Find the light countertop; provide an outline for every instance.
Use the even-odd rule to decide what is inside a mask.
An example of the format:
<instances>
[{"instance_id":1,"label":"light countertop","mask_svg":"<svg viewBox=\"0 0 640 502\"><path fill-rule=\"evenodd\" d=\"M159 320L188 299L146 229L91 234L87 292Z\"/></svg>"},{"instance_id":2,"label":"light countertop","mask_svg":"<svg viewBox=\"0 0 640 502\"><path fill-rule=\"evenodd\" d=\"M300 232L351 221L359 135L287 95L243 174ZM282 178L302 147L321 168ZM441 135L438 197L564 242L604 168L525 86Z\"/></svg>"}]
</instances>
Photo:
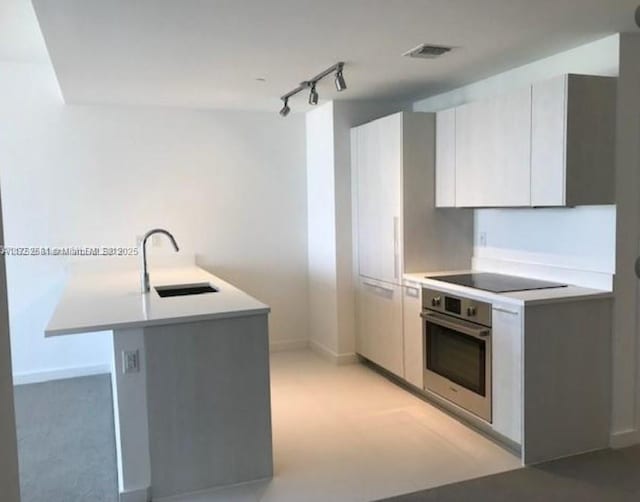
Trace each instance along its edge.
<instances>
[{"instance_id":1,"label":"light countertop","mask_svg":"<svg viewBox=\"0 0 640 502\"><path fill-rule=\"evenodd\" d=\"M45 336L52 336L169 324L174 324L264 314L270 311L269 307L232 285L194 265L175 267L150 269L151 291L143 295L140 290L140 271L133 269L114 271L103 270L99 271L79 270L71 273L57 306L45 330ZM209 283L220 291L215 293L161 298L155 290L154 286L185 284Z\"/></svg>"},{"instance_id":2,"label":"light countertop","mask_svg":"<svg viewBox=\"0 0 640 502\"><path fill-rule=\"evenodd\" d=\"M417 283L427 287L431 287L454 294L462 294L477 300L521 306L583 300L590 300L600 298L610 298L614 296L612 292L570 285L566 287L503 293L494 293L464 286L455 285L437 280L438 276L483 272L479 270L457 270L455 271L444 271L433 273L412 273L404 274L405 282Z\"/></svg>"}]
</instances>

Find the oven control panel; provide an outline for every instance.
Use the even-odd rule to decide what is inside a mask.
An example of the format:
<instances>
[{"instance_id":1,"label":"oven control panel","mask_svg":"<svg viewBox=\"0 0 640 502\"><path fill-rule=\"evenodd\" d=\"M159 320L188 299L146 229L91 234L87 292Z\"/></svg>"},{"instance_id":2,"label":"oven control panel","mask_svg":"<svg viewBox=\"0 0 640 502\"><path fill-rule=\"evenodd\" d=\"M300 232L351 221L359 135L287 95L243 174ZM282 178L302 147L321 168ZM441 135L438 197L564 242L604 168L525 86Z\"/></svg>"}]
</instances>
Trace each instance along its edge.
<instances>
[{"instance_id":1,"label":"oven control panel","mask_svg":"<svg viewBox=\"0 0 640 502\"><path fill-rule=\"evenodd\" d=\"M443 313L486 326L491 326L492 312L492 305L489 303L478 301L445 293L440 291L423 288L422 294L423 302L423 308L426 309Z\"/></svg>"}]
</instances>

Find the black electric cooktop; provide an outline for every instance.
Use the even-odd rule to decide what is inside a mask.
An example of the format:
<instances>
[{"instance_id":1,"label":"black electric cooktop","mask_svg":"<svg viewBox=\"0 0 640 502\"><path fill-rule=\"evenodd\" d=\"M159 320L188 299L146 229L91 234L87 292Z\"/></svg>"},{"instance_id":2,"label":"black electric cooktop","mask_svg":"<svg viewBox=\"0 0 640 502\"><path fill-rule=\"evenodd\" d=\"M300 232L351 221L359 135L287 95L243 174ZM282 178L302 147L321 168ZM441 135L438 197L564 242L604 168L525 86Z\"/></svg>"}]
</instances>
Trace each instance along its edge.
<instances>
[{"instance_id":1,"label":"black electric cooktop","mask_svg":"<svg viewBox=\"0 0 640 502\"><path fill-rule=\"evenodd\" d=\"M568 286L564 284L557 283L500 274L480 272L480 273L458 274L454 275L429 277L430 279L483 290L495 293L501 293L532 290L558 288Z\"/></svg>"}]
</instances>

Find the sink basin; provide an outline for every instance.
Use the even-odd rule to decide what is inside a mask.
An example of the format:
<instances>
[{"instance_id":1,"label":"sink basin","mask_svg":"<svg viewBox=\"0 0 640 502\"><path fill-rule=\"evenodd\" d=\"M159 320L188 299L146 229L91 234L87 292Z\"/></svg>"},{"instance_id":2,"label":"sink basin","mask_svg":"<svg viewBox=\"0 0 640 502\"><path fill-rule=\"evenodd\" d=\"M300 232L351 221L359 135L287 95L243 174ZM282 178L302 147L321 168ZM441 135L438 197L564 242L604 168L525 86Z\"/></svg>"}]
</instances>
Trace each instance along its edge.
<instances>
[{"instance_id":1,"label":"sink basin","mask_svg":"<svg viewBox=\"0 0 640 502\"><path fill-rule=\"evenodd\" d=\"M160 297L167 297L182 296L206 294L219 292L217 291L219 290L208 283L197 283L193 284L184 284L160 286L154 288Z\"/></svg>"}]
</instances>

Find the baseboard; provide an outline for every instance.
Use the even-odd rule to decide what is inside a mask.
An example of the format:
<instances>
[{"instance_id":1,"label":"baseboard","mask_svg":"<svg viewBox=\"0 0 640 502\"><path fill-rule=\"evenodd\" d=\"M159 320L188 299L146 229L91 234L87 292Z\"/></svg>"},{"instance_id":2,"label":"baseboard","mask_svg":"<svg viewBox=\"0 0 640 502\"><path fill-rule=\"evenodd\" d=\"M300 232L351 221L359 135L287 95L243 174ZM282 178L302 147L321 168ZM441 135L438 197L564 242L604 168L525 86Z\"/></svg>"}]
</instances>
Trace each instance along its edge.
<instances>
[{"instance_id":1,"label":"baseboard","mask_svg":"<svg viewBox=\"0 0 640 502\"><path fill-rule=\"evenodd\" d=\"M270 352L275 352L291 350L297 350L304 349L309 347L309 341L305 339L288 339L284 340L275 340L270 342L269 346Z\"/></svg>"},{"instance_id":2,"label":"baseboard","mask_svg":"<svg viewBox=\"0 0 640 502\"><path fill-rule=\"evenodd\" d=\"M640 430L636 429L630 429L632 430L623 431L611 434L610 439L610 446L615 449L622 448L634 445L640 443Z\"/></svg>"},{"instance_id":3,"label":"baseboard","mask_svg":"<svg viewBox=\"0 0 640 502\"><path fill-rule=\"evenodd\" d=\"M49 381L89 376L101 374L109 374L111 371L111 364L104 364L102 365L84 366L80 367L62 368L50 370L33 372L18 373L13 376L13 381L14 385L21 385L46 382Z\"/></svg>"},{"instance_id":4,"label":"baseboard","mask_svg":"<svg viewBox=\"0 0 640 502\"><path fill-rule=\"evenodd\" d=\"M151 502L151 493L150 487L145 488L128 490L119 493L119 502Z\"/></svg>"},{"instance_id":5,"label":"baseboard","mask_svg":"<svg viewBox=\"0 0 640 502\"><path fill-rule=\"evenodd\" d=\"M353 353L345 353L339 354L335 352L323 345L313 340L309 340L309 347L315 352L324 358L337 365L343 365L352 364L358 362L358 358L357 354Z\"/></svg>"}]
</instances>

